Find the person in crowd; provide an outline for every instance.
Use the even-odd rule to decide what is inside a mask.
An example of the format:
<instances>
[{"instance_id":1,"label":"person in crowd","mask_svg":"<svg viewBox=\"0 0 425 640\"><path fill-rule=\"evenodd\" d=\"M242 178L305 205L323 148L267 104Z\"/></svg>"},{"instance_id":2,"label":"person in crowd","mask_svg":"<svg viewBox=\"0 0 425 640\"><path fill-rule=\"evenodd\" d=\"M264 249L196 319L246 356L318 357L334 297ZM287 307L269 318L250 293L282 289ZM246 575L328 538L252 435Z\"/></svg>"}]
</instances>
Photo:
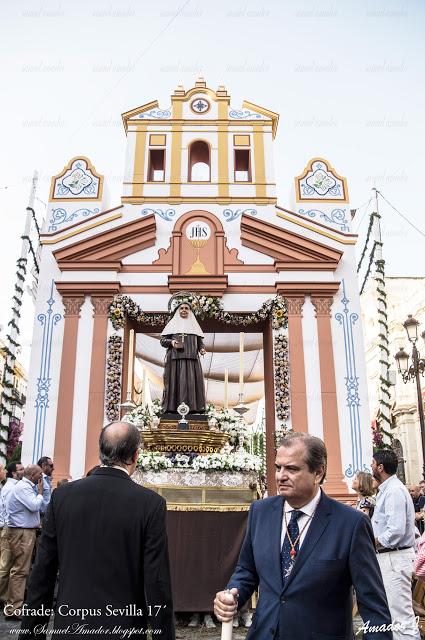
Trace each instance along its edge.
<instances>
[{"instance_id":1,"label":"person in crowd","mask_svg":"<svg viewBox=\"0 0 425 640\"><path fill-rule=\"evenodd\" d=\"M188 626L192 628L199 628L201 625L201 614L204 619L204 624L206 628L211 629L215 628L216 626L213 620L211 615L206 613L204 614L197 613L193 613L189 621Z\"/></svg>"},{"instance_id":2,"label":"person in crowd","mask_svg":"<svg viewBox=\"0 0 425 640\"><path fill-rule=\"evenodd\" d=\"M425 497L421 493L421 488L419 484L416 485L412 484L410 485L406 485L413 502L415 513L415 523L417 528L420 536L424 531L424 514L423 509L425 505Z\"/></svg>"},{"instance_id":3,"label":"person in crowd","mask_svg":"<svg viewBox=\"0 0 425 640\"><path fill-rule=\"evenodd\" d=\"M7 477L6 482L2 489L0 499L0 506L1 520L4 525L0 538L0 602L4 603L6 599L9 581L9 576L12 563L12 556L10 550L6 533L9 522L8 504L11 493L16 483L23 478L24 468L20 462L11 462L6 466Z\"/></svg>"},{"instance_id":4,"label":"person in crowd","mask_svg":"<svg viewBox=\"0 0 425 640\"><path fill-rule=\"evenodd\" d=\"M110 639L114 628L122 627L121 637L130 637L129 630L151 627L154 634L168 640L174 640L173 612L166 528L166 502L158 494L130 480L136 468L140 447L140 434L136 426L124 422L114 422L101 429L99 443L101 466L88 477L68 483L54 491L48 509L34 564L29 581L25 609L28 613L21 624L23 637L40 639L39 627L48 621L58 569L60 566L56 611L54 618L54 633L64 639L90 636L74 634L81 624L98 631L89 637ZM140 632L136 638L146 638L145 633ZM109 615L109 608L116 611L113 616Z\"/></svg>"},{"instance_id":5,"label":"person in crowd","mask_svg":"<svg viewBox=\"0 0 425 640\"><path fill-rule=\"evenodd\" d=\"M0 485L2 485L6 481L7 473L5 469L3 464L0 464ZM0 530L2 530L4 525L3 516L2 518L1 508L0 511ZM3 490L4 486L0 486L0 495Z\"/></svg>"},{"instance_id":6,"label":"person in crowd","mask_svg":"<svg viewBox=\"0 0 425 640\"><path fill-rule=\"evenodd\" d=\"M254 502L250 508L246 535L235 571L228 584L227 589L216 594L214 609L219 621L230 621L259 586L259 601L246 639L277 640L305 640L309 638L352 638L352 592L355 587L359 611L366 626L381 627L377 633L366 632L364 637L369 640L392 640L391 620L375 550L371 522L362 513L328 497L321 487L326 476L327 454L323 441L308 434L293 432L281 439L275 460L278 495Z\"/></svg>"},{"instance_id":7,"label":"person in crowd","mask_svg":"<svg viewBox=\"0 0 425 640\"><path fill-rule=\"evenodd\" d=\"M420 640L420 634L415 619L412 604L411 582L415 555L414 551L415 537L415 515L414 506L406 487L396 476L398 461L396 453L391 449L383 449L375 451L372 462L372 473L379 483L379 489L372 521L378 560L382 575L392 619L394 624L393 636L394 640L413 639Z\"/></svg>"},{"instance_id":8,"label":"person in crowd","mask_svg":"<svg viewBox=\"0 0 425 640\"><path fill-rule=\"evenodd\" d=\"M423 533L417 542L416 548L416 552L413 570L414 574L420 581L425 582L425 533Z\"/></svg>"},{"instance_id":9,"label":"person in crowd","mask_svg":"<svg viewBox=\"0 0 425 640\"><path fill-rule=\"evenodd\" d=\"M21 620L21 609L23 602L27 580L30 568L32 554L36 538L36 531L40 525L40 511L43 500L42 494L43 490L42 471L38 465L29 465L24 470L22 479L14 485L9 496L6 501L6 506L8 517L7 530L5 534L10 553L10 562L11 566L8 584L6 603L4 607L4 616L6 620ZM33 491L36 484L38 495Z\"/></svg>"},{"instance_id":10,"label":"person in crowd","mask_svg":"<svg viewBox=\"0 0 425 640\"><path fill-rule=\"evenodd\" d=\"M421 493L420 486L415 484L411 484L406 486L410 495L412 499L412 501L416 510L416 507L420 497L421 497Z\"/></svg>"},{"instance_id":11,"label":"person in crowd","mask_svg":"<svg viewBox=\"0 0 425 640\"><path fill-rule=\"evenodd\" d=\"M373 476L367 472L359 471L355 476L352 483L352 487L358 496L356 508L372 518L376 500L374 495L376 491L373 487Z\"/></svg>"},{"instance_id":12,"label":"person in crowd","mask_svg":"<svg viewBox=\"0 0 425 640\"><path fill-rule=\"evenodd\" d=\"M43 517L47 510L48 505L50 501L52 492L52 474L54 470L54 466L53 462L51 458L47 456L43 456L38 460L37 465L42 469L43 475L43 502L42 507L40 511L41 516Z\"/></svg>"},{"instance_id":13,"label":"person in crowd","mask_svg":"<svg viewBox=\"0 0 425 640\"><path fill-rule=\"evenodd\" d=\"M63 478L57 482L57 488L66 484L68 484L69 480L67 478Z\"/></svg>"},{"instance_id":14,"label":"person in crowd","mask_svg":"<svg viewBox=\"0 0 425 640\"><path fill-rule=\"evenodd\" d=\"M423 479L419 481L420 491L422 496L425 496L425 480Z\"/></svg>"}]
</instances>

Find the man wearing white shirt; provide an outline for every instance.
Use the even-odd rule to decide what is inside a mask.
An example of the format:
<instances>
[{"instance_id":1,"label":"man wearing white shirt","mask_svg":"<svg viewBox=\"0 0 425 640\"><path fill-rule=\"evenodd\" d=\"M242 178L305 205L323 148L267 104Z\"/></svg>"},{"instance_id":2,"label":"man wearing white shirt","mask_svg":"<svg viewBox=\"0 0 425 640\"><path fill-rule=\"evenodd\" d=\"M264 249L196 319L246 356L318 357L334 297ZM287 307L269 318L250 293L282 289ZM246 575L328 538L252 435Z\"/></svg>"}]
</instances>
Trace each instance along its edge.
<instances>
[{"instance_id":1,"label":"man wearing white shirt","mask_svg":"<svg viewBox=\"0 0 425 640\"><path fill-rule=\"evenodd\" d=\"M42 469L36 465L30 465L25 468L22 480L15 485L8 501L8 519L7 538L12 558L12 565L10 573L7 601L3 611L6 620L19 620L25 592L26 581L29 573L32 554L36 538L36 531L40 525L40 511L43 501L43 492ZM34 491L34 485L38 485L38 496Z\"/></svg>"},{"instance_id":2,"label":"man wearing white shirt","mask_svg":"<svg viewBox=\"0 0 425 640\"><path fill-rule=\"evenodd\" d=\"M6 478L6 470L5 470L3 465L1 463L0 465L0 483L3 482ZM4 521L2 511L0 507L0 536L4 526ZM4 487L0 487L0 492L2 492Z\"/></svg>"},{"instance_id":3,"label":"man wearing white shirt","mask_svg":"<svg viewBox=\"0 0 425 640\"><path fill-rule=\"evenodd\" d=\"M24 466L19 462L11 462L6 466L7 476L7 480L1 491L1 498L0 507L1 519L4 525L0 540L0 548L1 552L0 559L0 601L4 602L7 596L8 585L9 581L9 576L12 564L12 557L8 543L7 528L9 521L8 505L11 494L16 483L22 479L24 472Z\"/></svg>"},{"instance_id":4,"label":"man wearing white shirt","mask_svg":"<svg viewBox=\"0 0 425 640\"><path fill-rule=\"evenodd\" d=\"M413 611L411 585L415 555L414 551L415 535L415 514L413 502L407 489L397 477L398 459L394 451L389 449L375 451L371 465L373 477L380 483L372 521L378 558L392 619L397 626L393 632L394 640L420 640L420 634Z\"/></svg>"}]
</instances>

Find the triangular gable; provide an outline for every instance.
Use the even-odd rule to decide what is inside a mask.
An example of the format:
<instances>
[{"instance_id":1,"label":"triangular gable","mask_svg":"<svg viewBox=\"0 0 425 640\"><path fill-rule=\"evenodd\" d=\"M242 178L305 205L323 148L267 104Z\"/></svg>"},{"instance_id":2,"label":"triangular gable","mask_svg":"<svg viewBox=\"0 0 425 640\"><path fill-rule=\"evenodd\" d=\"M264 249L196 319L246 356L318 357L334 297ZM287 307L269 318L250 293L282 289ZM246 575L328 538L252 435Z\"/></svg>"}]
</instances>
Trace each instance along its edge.
<instances>
[{"instance_id":1,"label":"triangular gable","mask_svg":"<svg viewBox=\"0 0 425 640\"><path fill-rule=\"evenodd\" d=\"M241 241L242 245L274 258L276 270L335 270L343 254L338 250L269 223L244 214L241 219Z\"/></svg>"},{"instance_id":2,"label":"triangular gable","mask_svg":"<svg viewBox=\"0 0 425 640\"><path fill-rule=\"evenodd\" d=\"M84 267L84 268L109 269L119 268L120 262L124 257L155 245L156 237L156 224L155 217L153 214L113 228L57 250L54 255L61 270L66 270Z\"/></svg>"}]
</instances>

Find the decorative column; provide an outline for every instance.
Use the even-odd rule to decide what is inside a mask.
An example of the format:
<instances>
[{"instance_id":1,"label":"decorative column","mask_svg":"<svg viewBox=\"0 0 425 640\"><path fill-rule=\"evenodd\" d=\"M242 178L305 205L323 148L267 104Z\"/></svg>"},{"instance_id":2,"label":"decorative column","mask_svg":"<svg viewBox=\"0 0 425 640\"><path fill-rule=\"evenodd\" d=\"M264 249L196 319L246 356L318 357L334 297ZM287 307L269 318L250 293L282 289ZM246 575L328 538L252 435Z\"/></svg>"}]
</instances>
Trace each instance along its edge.
<instances>
[{"instance_id":1,"label":"decorative column","mask_svg":"<svg viewBox=\"0 0 425 640\"><path fill-rule=\"evenodd\" d=\"M73 412L77 343L78 327L81 307L84 302L84 296L63 296L64 314L64 329L62 349L57 412L54 451L53 458L55 466L55 482L65 478L70 479L70 458Z\"/></svg>"},{"instance_id":2,"label":"decorative column","mask_svg":"<svg viewBox=\"0 0 425 640\"><path fill-rule=\"evenodd\" d=\"M91 296L91 300L93 307L93 316L94 320L90 371L89 394L86 443L85 466L86 472L95 465L99 464L98 449L98 441L100 432L103 427L105 407L105 385L106 363L108 316L108 312L112 299L110 296Z\"/></svg>"},{"instance_id":3,"label":"decorative column","mask_svg":"<svg viewBox=\"0 0 425 640\"><path fill-rule=\"evenodd\" d=\"M265 410L266 463L266 470L268 491L268 495L272 496L276 495L275 467L275 431L276 427L275 404L275 390L274 373L273 350L273 331L271 321L267 319L263 333L264 367Z\"/></svg>"},{"instance_id":4,"label":"decorative column","mask_svg":"<svg viewBox=\"0 0 425 640\"><path fill-rule=\"evenodd\" d=\"M305 300L305 296L300 297L290 297L286 298L288 317L289 347L290 391L291 403L291 421L293 431L308 433L307 401L305 371L303 338L302 325L302 309Z\"/></svg>"},{"instance_id":5,"label":"decorative column","mask_svg":"<svg viewBox=\"0 0 425 640\"><path fill-rule=\"evenodd\" d=\"M346 485L343 481L343 473L342 468L337 398L334 361L331 326L331 308L333 301L333 297L318 297L312 296L311 300L316 312L319 353L322 409L324 441L327 447L328 455L328 467L325 488L327 493L333 496L340 496L348 493Z\"/></svg>"}]
</instances>

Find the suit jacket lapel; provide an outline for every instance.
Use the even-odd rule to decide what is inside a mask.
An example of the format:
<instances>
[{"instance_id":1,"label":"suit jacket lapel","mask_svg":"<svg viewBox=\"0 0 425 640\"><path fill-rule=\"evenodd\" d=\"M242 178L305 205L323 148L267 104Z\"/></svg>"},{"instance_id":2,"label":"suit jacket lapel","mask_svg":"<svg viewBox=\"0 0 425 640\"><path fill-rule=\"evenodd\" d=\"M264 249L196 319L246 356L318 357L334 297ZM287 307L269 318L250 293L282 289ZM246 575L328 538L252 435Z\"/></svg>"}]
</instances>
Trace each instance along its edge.
<instances>
[{"instance_id":1,"label":"suit jacket lapel","mask_svg":"<svg viewBox=\"0 0 425 640\"><path fill-rule=\"evenodd\" d=\"M270 559L270 563L271 575L274 575L277 582L276 589L279 593L283 586L281 564L281 538L284 500L282 498L274 501L273 507L270 513L270 535L269 540L271 553L267 555Z\"/></svg>"},{"instance_id":2,"label":"suit jacket lapel","mask_svg":"<svg viewBox=\"0 0 425 640\"><path fill-rule=\"evenodd\" d=\"M321 498L316 509L315 515L313 517L300 550L297 556L292 570L288 578L285 583L283 590L286 590L289 584L293 581L297 574L305 563L311 553L328 525L330 520L331 504L326 495L322 492Z\"/></svg>"}]
</instances>

